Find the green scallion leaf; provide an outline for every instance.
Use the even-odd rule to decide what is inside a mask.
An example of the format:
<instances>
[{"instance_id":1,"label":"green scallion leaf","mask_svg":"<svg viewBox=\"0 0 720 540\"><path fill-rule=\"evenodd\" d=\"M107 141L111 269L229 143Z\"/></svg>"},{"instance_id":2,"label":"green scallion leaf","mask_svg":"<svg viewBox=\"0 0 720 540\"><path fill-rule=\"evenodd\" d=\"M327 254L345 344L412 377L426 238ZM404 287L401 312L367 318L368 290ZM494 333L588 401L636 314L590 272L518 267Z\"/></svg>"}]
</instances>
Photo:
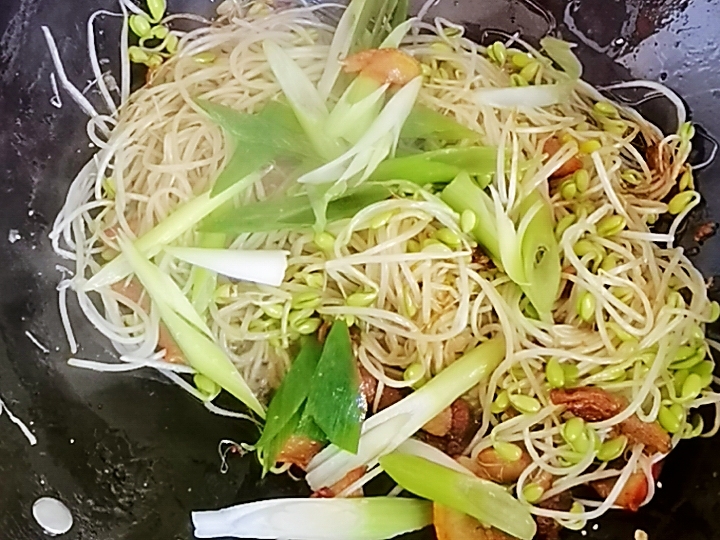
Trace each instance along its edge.
<instances>
[{"instance_id":1,"label":"green scallion leaf","mask_svg":"<svg viewBox=\"0 0 720 540\"><path fill-rule=\"evenodd\" d=\"M293 434L300 421L301 415L301 409L308 396L310 388L308 382L312 379L322 352L322 346L313 336L304 339L300 350L271 401L268 408L266 422L261 437L256 446L263 451L263 462L266 470L274 464L277 451L269 447L275 441L275 446L282 448L282 444Z\"/></svg>"},{"instance_id":2,"label":"green scallion leaf","mask_svg":"<svg viewBox=\"0 0 720 540\"><path fill-rule=\"evenodd\" d=\"M454 210L461 214L468 209L476 215L475 225L471 232L474 237L498 264L501 260L501 253L496 221L495 209L493 201L482 188L475 183L466 172L462 172L442 191L441 199Z\"/></svg>"},{"instance_id":3,"label":"green scallion leaf","mask_svg":"<svg viewBox=\"0 0 720 540\"><path fill-rule=\"evenodd\" d=\"M166 302L167 298L175 296L169 294L170 285L152 276L162 272L154 265L129 241L120 241L123 256L142 283L152 301L156 305L162 320L191 367L233 395L260 416L265 417L264 408L247 384L240 373L217 343L195 325L190 323L183 314L187 310L176 311L177 302L173 299L173 304Z\"/></svg>"},{"instance_id":4,"label":"green scallion leaf","mask_svg":"<svg viewBox=\"0 0 720 540\"><path fill-rule=\"evenodd\" d=\"M289 229L298 229L312 226L316 222L310 198L307 194L293 196L288 196L275 200L262 201L243 206L241 212L237 209L229 209L210 216L202 223L201 230L207 232L221 232L231 234L238 234L246 232L268 232ZM329 222L350 218L368 205L387 199L391 196L391 192L387 187L376 184L366 184L348 192L343 196L328 203L326 215Z\"/></svg>"},{"instance_id":5,"label":"green scallion leaf","mask_svg":"<svg viewBox=\"0 0 720 540\"><path fill-rule=\"evenodd\" d=\"M446 115L422 105L416 104L407 119L403 127L400 135L401 139L437 139L450 142L453 142L465 139L470 140L477 140L481 137L478 133L460 124L450 117Z\"/></svg>"},{"instance_id":6,"label":"green scallion leaf","mask_svg":"<svg viewBox=\"0 0 720 540\"><path fill-rule=\"evenodd\" d=\"M318 361L317 368L311 382L307 405L307 412L335 445L350 452L357 452L362 421L366 412L366 404L360 393L360 380L347 325L343 320L337 320L333 324L324 344L321 356Z\"/></svg>"},{"instance_id":7,"label":"green scallion leaf","mask_svg":"<svg viewBox=\"0 0 720 540\"><path fill-rule=\"evenodd\" d=\"M198 101L198 105L208 114L209 118L222 127L233 142L234 148L230 161L216 180L211 195L217 195L251 172L281 157L295 157L302 158L315 155L312 146L297 120L293 111L288 105L277 102L270 102L257 114L244 113L225 106L205 101Z\"/></svg>"},{"instance_id":8,"label":"green scallion leaf","mask_svg":"<svg viewBox=\"0 0 720 540\"><path fill-rule=\"evenodd\" d=\"M504 488L494 483L477 478L437 464L420 457L399 453L392 453L380 458L380 465L399 485L410 492L467 514L477 519L486 525L494 527L514 537L524 540L531 540L536 532L536 525L528 509L516 499Z\"/></svg>"},{"instance_id":9,"label":"green scallion leaf","mask_svg":"<svg viewBox=\"0 0 720 540\"><path fill-rule=\"evenodd\" d=\"M422 185L433 183L450 182L461 172L465 172L471 175L486 178L495 172L497 160L497 148L475 146L477 147L454 147L437 150L414 155L389 159L381 163L369 179L373 181L396 180L408 180Z\"/></svg>"}]
</instances>

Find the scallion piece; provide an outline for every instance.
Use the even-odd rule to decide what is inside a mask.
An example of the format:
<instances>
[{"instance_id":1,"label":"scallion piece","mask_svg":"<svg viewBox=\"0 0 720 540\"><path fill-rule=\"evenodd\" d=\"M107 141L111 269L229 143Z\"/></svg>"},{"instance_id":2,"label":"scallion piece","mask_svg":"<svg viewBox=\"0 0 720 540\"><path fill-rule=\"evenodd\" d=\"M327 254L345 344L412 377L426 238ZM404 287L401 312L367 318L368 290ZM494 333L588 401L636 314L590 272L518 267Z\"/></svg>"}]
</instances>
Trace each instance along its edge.
<instances>
[{"instance_id":1,"label":"scallion piece","mask_svg":"<svg viewBox=\"0 0 720 540\"><path fill-rule=\"evenodd\" d=\"M247 384L235 366L213 339L186 318L187 310L175 311L178 304L174 299L176 294L168 289L173 287L180 289L170 280L172 285L157 278L157 273L165 275L156 267L129 241L121 241L122 255L144 286L149 296L160 313L160 317L190 365L198 372L205 376L233 395L260 416L265 417L264 408Z\"/></svg>"},{"instance_id":2,"label":"scallion piece","mask_svg":"<svg viewBox=\"0 0 720 540\"><path fill-rule=\"evenodd\" d=\"M474 477L416 456L399 453L391 453L380 458L380 466L402 487L410 492L467 514L477 519L486 525L494 527L514 537L524 540L531 540L536 533L536 525L528 509L516 499L504 488L494 483Z\"/></svg>"},{"instance_id":3,"label":"scallion piece","mask_svg":"<svg viewBox=\"0 0 720 540\"><path fill-rule=\"evenodd\" d=\"M408 180L421 185L433 183L449 182L463 171L471 175L488 178L495 172L497 159L497 148L475 146L477 147L452 147L408 156L389 159L381 163L370 177L370 181L400 180Z\"/></svg>"},{"instance_id":4,"label":"scallion piece","mask_svg":"<svg viewBox=\"0 0 720 540\"><path fill-rule=\"evenodd\" d=\"M429 502L416 499L393 497L368 497L351 499L335 498L328 499L296 498L274 499L243 504L215 511L192 512L195 538L223 538L227 537L261 539L328 540L384 540L424 528L432 523L432 508Z\"/></svg>"},{"instance_id":5,"label":"scallion piece","mask_svg":"<svg viewBox=\"0 0 720 540\"><path fill-rule=\"evenodd\" d=\"M315 217L310 199L307 194L287 196L277 199L258 202L243 206L241 210L231 209L209 216L200 227L204 232L221 232L229 234L238 234L248 232L268 232L289 229L299 229L312 226L315 221ZM377 184L366 184L350 190L341 197L329 202L326 212L326 217L328 222L351 218L358 212L369 205L389 198L392 193L387 187Z\"/></svg>"},{"instance_id":6,"label":"scallion piece","mask_svg":"<svg viewBox=\"0 0 720 540\"><path fill-rule=\"evenodd\" d=\"M153 257L163 248L194 227L204 218L219 208L259 180L263 176L259 171L247 176L218 195L213 197L209 191L181 205L164 220L134 242L135 248L146 256ZM121 257L117 257L112 261L108 263L85 284L85 291L94 290L100 287L110 285L129 275L131 270L126 261Z\"/></svg>"},{"instance_id":7,"label":"scallion piece","mask_svg":"<svg viewBox=\"0 0 720 540\"><path fill-rule=\"evenodd\" d=\"M167 247L165 251L175 257L186 262L228 277L277 287L283 282L287 266L288 252L280 250L248 250L184 247Z\"/></svg>"},{"instance_id":8,"label":"scallion piece","mask_svg":"<svg viewBox=\"0 0 720 540\"><path fill-rule=\"evenodd\" d=\"M274 465L277 453L289 436L295 432L303 412L302 408L307 398L310 388L308 382L312 379L322 352L322 345L313 337L308 337L303 340L301 349L272 399L268 408L266 422L260 440L255 444L261 456L265 472Z\"/></svg>"},{"instance_id":9,"label":"scallion piece","mask_svg":"<svg viewBox=\"0 0 720 540\"><path fill-rule=\"evenodd\" d=\"M505 356L505 345L502 337L494 337L468 352L434 377L422 387L400 401L368 418L363 424L357 455L332 445L326 448L311 461L306 479L314 490L334 484L355 468L376 462L379 457L393 451L445 408L485 378L489 376Z\"/></svg>"},{"instance_id":10,"label":"scallion piece","mask_svg":"<svg viewBox=\"0 0 720 540\"><path fill-rule=\"evenodd\" d=\"M357 452L362 421L366 412L366 404L360 393L360 378L353 351L347 324L341 320L335 320L326 338L316 370L311 380L307 406L307 412L332 443L351 453Z\"/></svg>"}]
</instances>

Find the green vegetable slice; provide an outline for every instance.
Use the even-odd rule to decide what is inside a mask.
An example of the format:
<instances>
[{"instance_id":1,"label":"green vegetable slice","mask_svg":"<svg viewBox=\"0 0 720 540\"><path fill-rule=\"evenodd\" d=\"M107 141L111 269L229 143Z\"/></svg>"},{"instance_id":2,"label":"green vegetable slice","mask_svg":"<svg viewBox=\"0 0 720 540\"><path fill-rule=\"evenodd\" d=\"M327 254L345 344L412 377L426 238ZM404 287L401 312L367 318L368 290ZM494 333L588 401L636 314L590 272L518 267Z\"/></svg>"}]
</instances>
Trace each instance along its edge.
<instances>
[{"instance_id":1,"label":"green vegetable slice","mask_svg":"<svg viewBox=\"0 0 720 540\"><path fill-rule=\"evenodd\" d=\"M442 113L429 108L422 105L416 104L407 119L401 131L400 139L429 139L433 138L450 142L454 142L465 139L472 140L479 140L480 134L460 124L455 120L448 116Z\"/></svg>"},{"instance_id":2,"label":"green vegetable slice","mask_svg":"<svg viewBox=\"0 0 720 540\"><path fill-rule=\"evenodd\" d=\"M468 174L463 172L458 175L443 191L441 195L442 200L454 210L460 214L467 210L471 211L476 215L475 226L471 232L475 239L484 247L487 252L498 264L501 260L500 247L496 222L495 210L493 201L482 188L473 181Z\"/></svg>"},{"instance_id":3,"label":"green vegetable slice","mask_svg":"<svg viewBox=\"0 0 720 540\"><path fill-rule=\"evenodd\" d=\"M324 344L321 356L317 364L317 368L311 382L307 405L307 412L327 436L330 441L339 447L353 453L357 452L362 421L366 412L366 404L360 393L360 380L347 325L343 320L337 320L333 324Z\"/></svg>"},{"instance_id":4,"label":"green vegetable slice","mask_svg":"<svg viewBox=\"0 0 720 540\"><path fill-rule=\"evenodd\" d=\"M288 229L298 229L312 226L316 222L310 197L306 194L294 196L287 196L279 199L257 202L244 206L240 209L229 209L209 216L200 227L203 232L219 232L231 234L238 234L246 232L267 232ZM393 194L387 187L375 184L365 184L348 192L343 196L328 203L326 216L329 222L350 218L368 205L387 199Z\"/></svg>"},{"instance_id":5,"label":"green vegetable slice","mask_svg":"<svg viewBox=\"0 0 720 540\"><path fill-rule=\"evenodd\" d=\"M565 73L570 79L577 80L581 78L583 70L583 66L577 57L572 51L574 45L568 42L549 36L540 40L540 44L545 52Z\"/></svg>"},{"instance_id":6,"label":"green vegetable slice","mask_svg":"<svg viewBox=\"0 0 720 540\"><path fill-rule=\"evenodd\" d=\"M168 277L141 254L139 250L129 241L121 240L122 255L141 281L151 299L156 306L164 323L190 365L197 371L208 378L233 395L260 416L265 417L265 410L234 365L219 346L201 330L185 318L186 309L181 309L182 314L175 310L179 304L174 299L172 304L165 301L168 297L175 298L175 294L168 291L174 287L182 294L171 279L172 285L156 277L160 275Z\"/></svg>"},{"instance_id":7,"label":"green vegetable slice","mask_svg":"<svg viewBox=\"0 0 720 540\"><path fill-rule=\"evenodd\" d=\"M300 350L270 403L268 408L266 422L260 439L256 445L259 449L263 449L263 461L265 469L273 465L278 450L270 450L272 445L281 447L288 437L293 434L300 421L301 415L301 409L308 396L310 387L308 383L312 379L322 352L322 346L313 336L304 339Z\"/></svg>"},{"instance_id":8,"label":"green vegetable slice","mask_svg":"<svg viewBox=\"0 0 720 540\"><path fill-rule=\"evenodd\" d=\"M215 196L227 189L243 177L280 157L287 156L302 157L315 155L311 145L289 106L278 102L271 102L257 114L244 113L225 106L205 101L198 101L198 105L208 114L209 118L222 127L233 141L234 150L229 162L216 180L211 193Z\"/></svg>"},{"instance_id":9,"label":"green vegetable slice","mask_svg":"<svg viewBox=\"0 0 720 540\"><path fill-rule=\"evenodd\" d=\"M454 147L408 156L389 159L381 163L369 179L373 181L396 180L400 179L407 180L423 185L431 183L449 182L463 171L471 175L487 178L495 172L497 160L497 149L492 147L476 147Z\"/></svg>"},{"instance_id":10,"label":"green vegetable slice","mask_svg":"<svg viewBox=\"0 0 720 540\"><path fill-rule=\"evenodd\" d=\"M417 456L399 453L392 453L380 458L380 465L399 485L410 492L467 514L486 524L522 540L531 540L536 532L536 525L528 509L499 485L451 469Z\"/></svg>"}]
</instances>

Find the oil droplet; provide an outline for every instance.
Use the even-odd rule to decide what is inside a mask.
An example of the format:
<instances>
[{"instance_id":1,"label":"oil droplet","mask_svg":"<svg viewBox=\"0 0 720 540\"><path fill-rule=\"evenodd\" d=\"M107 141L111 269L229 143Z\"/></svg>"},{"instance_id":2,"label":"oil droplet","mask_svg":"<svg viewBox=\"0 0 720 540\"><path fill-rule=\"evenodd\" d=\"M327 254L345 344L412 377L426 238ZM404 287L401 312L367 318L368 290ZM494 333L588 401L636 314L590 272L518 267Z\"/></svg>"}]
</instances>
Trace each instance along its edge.
<instances>
[{"instance_id":1,"label":"oil droplet","mask_svg":"<svg viewBox=\"0 0 720 540\"><path fill-rule=\"evenodd\" d=\"M33 516L37 522L48 534L53 536L64 534L69 531L73 524L73 518L69 509L60 501L51 497L43 497L36 500L32 508L32 512Z\"/></svg>"}]
</instances>

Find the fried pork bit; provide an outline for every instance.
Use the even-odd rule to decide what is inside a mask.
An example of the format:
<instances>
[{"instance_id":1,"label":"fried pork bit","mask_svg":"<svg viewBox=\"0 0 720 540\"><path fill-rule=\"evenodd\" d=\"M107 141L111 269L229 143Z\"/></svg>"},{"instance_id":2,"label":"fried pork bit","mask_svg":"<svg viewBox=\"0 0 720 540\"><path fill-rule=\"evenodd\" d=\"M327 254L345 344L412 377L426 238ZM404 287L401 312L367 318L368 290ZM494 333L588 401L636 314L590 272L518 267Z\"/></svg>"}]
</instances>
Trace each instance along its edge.
<instances>
[{"instance_id":1,"label":"fried pork bit","mask_svg":"<svg viewBox=\"0 0 720 540\"><path fill-rule=\"evenodd\" d=\"M275 461L282 463L289 463L305 470L312 459L322 448L322 444L303 436L297 435L292 435L285 443L281 451Z\"/></svg>"},{"instance_id":2,"label":"fried pork bit","mask_svg":"<svg viewBox=\"0 0 720 540\"><path fill-rule=\"evenodd\" d=\"M642 444L645 446L644 450L646 454L667 453L671 450L671 438L669 434L663 430L661 426L656 422L649 423L641 421L637 416L634 415L619 424L616 429L617 432L627 437L630 444Z\"/></svg>"},{"instance_id":3,"label":"fried pork bit","mask_svg":"<svg viewBox=\"0 0 720 540\"><path fill-rule=\"evenodd\" d=\"M486 527L474 518L465 514L434 502L433 507L433 522L437 538L437 540L511 540L513 538L496 529Z\"/></svg>"},{"instance_id":4,"label":"fried pork bit","mask_svg":"<svg viewBox=\"0 0 720 540\"><path fill-rule=\"evenodd\" d=\"M344 72L349 73L358 73L375 81L380 84L389 84L399 86L403 86L413 79L421 75L420 63L411 56L397 49L389 48L385 49L371 49L359 52L346 58L344 62Z\"/></svg>"},{"instance_id":5,"label":"fried pork bit","mask_svg":"<svg viewBox=\"0 0 720 540\"><path fill-rule=\"evenodd\" d=\"M448 435L452 428L452 424L453 416L451 407L448 407L440 413L421 428L426 432L437 437L444 437Z\"/></svg>"},{"instance_id":6,"label":"fried pork bit","mask_svg":"<svg viewBox=\"0 0 720 540\"><path fill-rule=\"evenodd\" d=\"M494 482L504 484L510 484L517 481L523 471L532 463L532 459L527 452L523 451L520 458L515 461L509 461L500 456L496 450L492 448L487 448L479 453L476 459L466 458L458 458L458 462L470 469L474 474L480 478Z\"/></svg>"},{"instance_id":7,"label":"fried pork bit","mask_svg":"<svg viewBox=\"0 0 720 540\"><path fill-rule=\"evenodd\" d=\"M331 486L322 488L311 495L312 498L332 498L337 496L361 478L362 478L366 471L366 467L362 466L352 470L348 473L340 480ZM363 491L361 487L347 494L347 497L363 497Z\"/></svg>"},{"instance_id":8,"label":"fried pork bit","mask_svg":"<svg viewBox=\"0 0 720 540\"><path fill-rule=\"evenodd\" d=\"M572 389L556 389L551 391L550 396L552 403L556 405L564 405L567 411L580 418L587 421L592 422L607 420L620 413L626 406L624 400L605 391L599 388L593 387L580 387Z\"/></svg>"},{"instance_id":9,"label":"fried pork bit","mask_svg":"<svg viewBox=\"0 0 720 540\"><path fill-rule=\"evenodd\" d=\"M385 386L378 402L376 411L373 409L375 402L378 384L377 379L368 371L363 366L359 366L360 378L360 391L366 403L368 411L376 412L384 409L399 401L410 392L406 389L401 389Z\"/></svg>"},{"instance_id":10,"label":"fried pork bit","mask_svg":"<svg viewBox=\"0 0 720 540\"><path fill-rule=\"evenodd\" d=\"M562 164L561 167L551 174L551 179L557 179L569 176L578 170L582 168L582 161L577 157L572 157ZM544 143L543 152L551 157L560 150L563 145L561 141L555 137L551 137Z\"/></svg>"},{"instance_id":11,"label":"fried pork bit","mask_svg":"<svg viewBox=\"0 0 720 540\"><path fill-rule=\"evenodd\" d=\"M537 531L534 540L559 540L562 527L559 523L552 518L539 516L535 516L535 520L537 525ZM572 507L573 499L570 493L566 491L541 502L538 506L546 509L564 511L569 511Z\"/></svg>"},{"instance_id":12,"label":"fried pork bit","mask_svg":"<svg viewBox=\"0 0 720 540\"><path fill-rule=\"evenodd\" d=\"M624 509L634 512L638 510L647 496L648 492L647 478L643 472L639 471L631 474L614 504ZM617 478L610 478L593 482L590 484L600 497L605 498L609 495L611 491L617 482Z\"/></svg>"},{"instance_id":13,"label":"fried pork bit","mask_svg":"<svg viewBox=\"0 0 720 540\"><path fill-rule=\"evenodd\" d=\"M699 243L703 243L704 242L716 234L718 229L718 222L708 221L697 226L694 235L694 240Z\"/></svg>"},{"instance_id":14,"label":"fried pork bit","mask_svg":"<svg viewBox=\"0 0 720 540\"><path fill-rule=\"evenodd\" d=\"M149 312L150 308L150 300L148 295L144 294L144 289L137 279L133 279L116 282L111 287L113 291L126 298L131 302L139 304L144 311ZM158 346L158 350L165 350L164 360L169 363L182 364L186 363L184 355L182 351L177 344L164 324L161 321L159 325Z\"/></svg>"},{"instance_id":15,"label":"fried pork bit","mask_svg":"<svg viewBox=\"0 0 720 540\"><path fill-rule=\"evenodd\" d=\"M470 442L477 428L476 419L468 403L462 399L458 399L450 406L451 418L450 427L445 436L440 436L432 435L425 429L419 433L419 438L425 442L453 457L461 455ZM435 427L440 428L440 420L439 419ZM444 410L441 415L447 414ZM446 421L446 416L442 421Z\"/></svg>"},{"instance_id":16,"label":"fried pork bit","mask_svg":"<svg viewBox=\"0 0 720 540\"><path fill-rule=\"evenodd\" d=\"M552 403L556 405L564 405L569 412L578 417L590 422L608 420L621 412L627 405L626 400L621 397L613 395L602 389L594 387L581 387L573 389L559 389L551 391L550 396ZM615 427L616 433L627 436L631 444L643 444L645 453L651 455L657 453L668 453L671 448L671 438L657 422L646 423L639 419L635 414L620 423Z\"/></svg>"}]
</instances>

